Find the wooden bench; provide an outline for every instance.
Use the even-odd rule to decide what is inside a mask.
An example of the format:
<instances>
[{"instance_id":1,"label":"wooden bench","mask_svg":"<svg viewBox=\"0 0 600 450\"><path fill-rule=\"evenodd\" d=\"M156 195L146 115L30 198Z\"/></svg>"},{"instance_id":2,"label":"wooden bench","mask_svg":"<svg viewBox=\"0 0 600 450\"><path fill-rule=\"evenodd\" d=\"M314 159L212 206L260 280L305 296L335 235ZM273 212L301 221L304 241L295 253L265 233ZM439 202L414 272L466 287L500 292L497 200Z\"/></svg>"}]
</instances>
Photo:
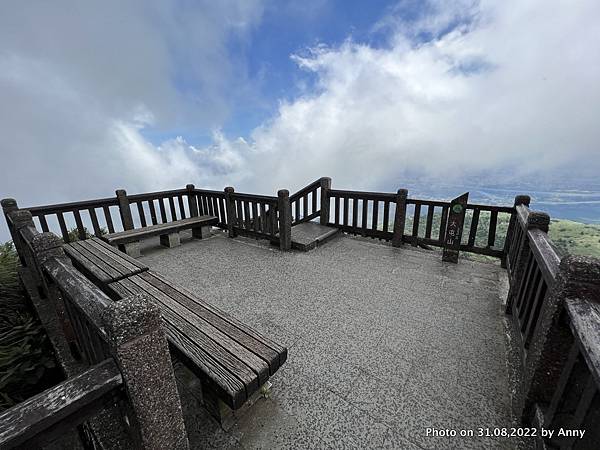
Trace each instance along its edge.
<instances>
[{"instance_id":1,"label":"wooden bench","mask_svg":"<svg viewBox=\"0 0 600 450\"><path fill-rule=\"evenodd\" d=\"M203 401L208 410L225 428L232 422L233 410L238 409L251 399L287 359L287 349L265 337L229 315L152 271L147 271L110 284L109 288L117 299L136 293L146 293L160 307L166 333L171 347L177 357L201 380Z\"/></svg>"},{"instance_id":2,"label":"wooden bench","mask_svg":"<svg viewBox=\"0 0 600 450\"><path fill-rule=\"evenodd\" d=\"M160 236L160 244L167 247L173 247L180 244L179 232L186 229L191 229L193 237L201 239L203 235L202 229L214 225L218 224L218 217L205 215L203 216L192 217L175 221L107 234L102 237L107 243L118 246L120 250L131 256L136 257L140 256L139 241L143 239L156 236Z\"/></svg>"},{"instance_id":3,"label":"wooden bench","mask_svg":"<svg viewBox=\"0 0 600 450\"><path fill-rule=\"evenodd\" d=\"M72 261L75 267L83 273L100 288L104 290L108 284L122 279L148 270L148 266L125 254L98 238L94 237L89 239L81 241L77 241L63 245L63 249Z\"/></svg>"}]
</instances>

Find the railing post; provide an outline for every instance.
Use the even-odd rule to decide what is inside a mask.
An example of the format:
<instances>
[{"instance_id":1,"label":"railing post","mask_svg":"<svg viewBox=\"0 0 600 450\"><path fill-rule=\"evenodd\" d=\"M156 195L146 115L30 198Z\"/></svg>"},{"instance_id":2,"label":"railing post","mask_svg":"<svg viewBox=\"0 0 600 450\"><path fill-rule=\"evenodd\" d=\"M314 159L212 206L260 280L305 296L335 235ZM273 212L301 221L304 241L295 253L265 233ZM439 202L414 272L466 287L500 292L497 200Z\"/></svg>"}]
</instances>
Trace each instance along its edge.
<instances>
[{"instance_id":1,"label":"railing post","mask_svg":"<svg viewBox=\"0 0 600 450\"><path fill-rule=\"evenodd\" d=\"M562 319L565 299L585 300L597 303L600 296L600 259L591 257L575 256L567 256L561 260L555 282L551 287L541 308L538 322L529 345L521 382L518 387L515 402L517 416L526 421L531 417L533 405L537 403L541 405L549 403L567 359L573 340L572 332Z\"/></svg>"},{"instance_id":2,"label":"railing post","mask_svg":"<svg viewBox=\"0 0 600 450\"><path fill-rule=\"evenodd\" d=\"M26 264L24 258L23 252L20 246L20 240L16 233L12 219L9 219L9 214L13 213L19 210L18 205L15 199L9 198L5 198L7 199L2 199L1 203L3 212L11 237L21 263L24 267Z\"/></svg>"},{"instance_id":3,"label":"railing post","mask_svg":"<svg viewBox=\"0 0 600 450\"><path fill-rule=\"evenodd\" d=\"M321 193L320 202L321 200L320 219L320 225L326 225L329 223L330 207L329 191L331 188L331 178L327 177L322 177L320 180Z\"/></svg>"},{"instance_id":4,"label":"railing post","mask_svg":"<svg viewBox=\"0 0 600 450\"><path fill-rule=\"evenodd\" d=\"M7 217L8 213L10 213L19 210L16 200L11 198L6 198L1 200L1 204L3 212L13 243L16 241L13 229L10 222Z\"/></svg>"},{"instance_id":5,"label":"railing post","mask_svg":"<svg viewBox=\"0 0 600 450\"><path fill-rule=\"evenodd\" d=\"M188 449L189 445L183 419L181 404L177 389L166 337L161 326L160 310L142 294L124 298L114 303L114 308L108 309L103 319L111 353L121 371L130 405L128 416L138 448L157 449Z\"/></svg>"},{"instance_id":6,"label":"railing post","mask_svg":"<svg viewBox=\"0 0 600 450\"><path fill-rule=\"evenodd\" d=\"M236 218L236 213L234 200L232 196L234 192L234 187L226 187L224 190L225 194L225 198L227 217L227 222L228 236L233 239L237 234L235 230Z\"/></svg>"},{"instance_id":7,"label":"railing post","mask_svg":"<svg viewBox=\"0 0 600 450\"><path fill-rule=\"evenodd\" d=\"M398 189L396 197L396 204L393 230L392 245L395 247L400 247L403 242L403 236L405 227L408 190L406 189Z\"/></svg>"},{"instance_id":8,"label":"railing post","mask_svg":"<svg viewBox=\"0 0 600 450\"><path fill-rule=\"evenodd\" d=\"M192 184L187 184L186 187L187 192L188 204L190 215L192 217L197 217L198 215L198 208L197 199L196 195L194 191L196 187Z\"/></svg>"},{"instance_id":9,"label":"railing post","mask_svg":"<svg viewBox=\"0 0 600 450\"><path fill-rule=\"evenodd\" d=\"M31 213L27 210L18 210L18 209L8 213L9 216L12 223L12 230L11 232L15 246L19 254L22 266L25 267L31 271L35 271L35 264L33 260L33 256L23 241L21 234L21 230L28 227L35 227ZM35 277L35 272L31 274Z\"/></svg>"},{"instance_id":10,"label":"railing post","mask_svg":"<svg viewBox=\"0 0 600 450\"><path fill-rule=\"evenodd\" d=\"M289 198L289 191L284 189L278 191L279 228L280 249L285 251L291 249L291 206Z\"/></svg>"},{"instance_id":11,"label":"railing post","mask_svg":"<svg viewBox=\"0 0 600 450\"><path fill-rule=\"evenodd\" d=\"M549 215L545 213L536 211L529 211L527 219L527 223L524 228L522 236L518 244L515 268L511 267L511 273L508 274L509 280L509 291L507 297L505 312L507 314L512 314L512 307L514 298L519 289L520 285L525 277L526 266L529 253L526 250L529 245L529 238L527 232L532 229L539 229L548 233L550 219ZM523 226L518 219L515 212L515 220L514 227Z\"/></svg>"},{"instance_id":12,"label":"railing post","mask_svg":"<svg viewBox=\"0 0 600 450\"><path fill-rule=\"evenodd\" d=\"M124 230L130 230L134 228L133 224L133 220L130 208L129 202L126 191L122 189L118 189L120 190L116 190L116 196L118 201L118 205L121 219Z\"/></svg>"},{"instance_id":13,"label":"railing post","mask_svg":"<svg viewBox=\"0 0 600 450\"><path fill-rule=\"evenodd\" d=\"M516 207L520 205L524 205L529 207L530 203L530 196L526 195L517 195L514 200L514 204L513 206L514 210L510 218L504 245L503 251L503 255L501 259L501 268L507 268L507 263L506 261L514 233L514 227L518 224L516 214Z\"/></svg>"}]
</instances>

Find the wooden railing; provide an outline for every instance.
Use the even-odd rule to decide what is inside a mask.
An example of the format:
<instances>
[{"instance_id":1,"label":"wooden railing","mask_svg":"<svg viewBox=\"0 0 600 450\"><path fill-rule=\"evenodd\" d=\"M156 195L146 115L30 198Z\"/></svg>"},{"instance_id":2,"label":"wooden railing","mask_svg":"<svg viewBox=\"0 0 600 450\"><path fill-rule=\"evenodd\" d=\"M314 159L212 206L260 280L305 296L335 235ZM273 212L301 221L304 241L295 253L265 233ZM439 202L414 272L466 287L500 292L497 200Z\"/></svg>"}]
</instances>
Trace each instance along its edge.
<instances>
[{"instance_id":1,"label":"wooden railing","mask_svg":"<svg viewBox=\"0 0 600 450\"><path fill-rule=\"evenodd\" d=\"M65 242L70 242L69 232L73 225L77 228L78 239L86 239L86 230L93 230L96 235L101 235L101 227L105 227L110 232L119 231L123 230L123 225L120 220L118 209L119 203L117 197L93 200L58 204L26 208L39 223L39 229L44 232L53 231L57 231L63 238ZM103 219L99 221L99 216ZM57 222L52 222L53 218Z\"/></svg>"},{"instance_id":2,"label":"wooden railing","mask_svg":"<svg viewBox=\"0 0 600 450\"><path fill-rule=\"evenodd\" d=\"M345 232L365 236L387 240L393 240L393 227L396 204L396 194L329 189L328 193L331 210L328 225L338 228Z\"/></svg>"},{"instance_id":3,"label":"wooden railing","mask_svg":"<svg viewBox=\"0 0 600 450\"><path fill-rule=\"evenodd\" d=\"M199 189L193 189L193 185L187 185L192 187L193 191L193 195L189 197L191 201L196 203L196 207L199 215L208 215L217 217L218 219L217 227L224 229L227 229L228 219L227 215L226 198L225 193L222 191L207 190Z\"/></svg>"},{"instance_id":4,"label":"wooden railing","mask_svg":"<svg viewBox=\"0 0 600 450\"><path fill-rule=\"evenodd\" d=\"M451 202L407 198L408 190L401 189L396 193L369 192L327 189L326 205L322 210L321 217L325 216L327 225L336 227L348 233L391 241L396 245L406 242L416 246L426 246L445 247L449 244L446 238ZM462 241L458 250L500 258L504 262L506 251L505 247L506 237L498 234L498 216L504 214L511 220L515 212L515 207L473 204L467 204L463 220L459 225ZM489 214L489 222L487 228L483 229L480 224L482 214Z\"/></svg>"},{"instance_id":5,"label":"wooden railing","mask_svg":"<svg viewBox=\"0 0 600 450\"><path fill-rule=\"evenodd\" d=\"M514 403L515 413L525 424L554 431L553 437L538 435L539 440L552 448L593 448L600 440L600 260L587 257L569 256L562 258L547 235L550 221L547 214L529 210L529 197L520 196L515 199L516 212L510 223L506 248L506 263L510 287L505 310L511 317L513 345L518 353L519 369L517 392ZM561 429L586 430L582 439L560 435L557 431Z\"/></svg>"},{"instance_id":6,"label":"wooden railing","mask_svg":"<svg viewBox=\"0 0 600 450\"><path fill-rule=\"evenodd\" d=\"M560 331L568 336L566 344L571 346L565 354L566 358L563 364L558 366L559 372L557 383L553 385L552 393L547 403L538 400L535 404L532 423L538 429L554 430L553 436L544 438L546 446L553 448L573 448L590 449L597 448L600 441L600 295L596 301L576 299L566 299L560 324ZM562 430L585 430L584 436L561 436L558 431ZM566 348L563 342L560 348Z\"/></svg>"},{"instance_id":7,"label":"wooden railing","mask_svg":"<svg viewBox=\"0 0 600 450\"><path fill-rule=\"evenodd\" d=\"M329 178L321 178L303 188L294 194L290 196L290 202L292 214L292 219L291 224L292 226L297 224L310 221L321 216L321 196L324 188L329 188L331 181Z\"/></svg>"},{"instance_id":8,"label":"wooden railing","mask_svg":"<svg viewBox=\"0 0 600 450\"><path fill-rule=\"evenodd\" d=\"M278 243L279 222L278 197L264 196L233 192L228 193L226 201L230 203L232 212L231 216L233 220L230 223L235 235L241 235L265 238Z\"/></svg>"},{"instance_id":9,"label":"wooden railing","mask_svg":"<svg viewBox=\"0 0 600 450\"><path fill-rule=\"evenodd\" d=\"M136 296L113 302L72 265L62 250L62 240L52 233L38 233L30 211L5 209L12 236L23 262L21 278L54 348L55 355L68 380L0 414L0 448L35 448L59 438L68 430L83 425L88 440L101 444L110 443L109 448L189 448L165 334L161 327L160 310L144 297Z\"/></svg>"}]
</instances>

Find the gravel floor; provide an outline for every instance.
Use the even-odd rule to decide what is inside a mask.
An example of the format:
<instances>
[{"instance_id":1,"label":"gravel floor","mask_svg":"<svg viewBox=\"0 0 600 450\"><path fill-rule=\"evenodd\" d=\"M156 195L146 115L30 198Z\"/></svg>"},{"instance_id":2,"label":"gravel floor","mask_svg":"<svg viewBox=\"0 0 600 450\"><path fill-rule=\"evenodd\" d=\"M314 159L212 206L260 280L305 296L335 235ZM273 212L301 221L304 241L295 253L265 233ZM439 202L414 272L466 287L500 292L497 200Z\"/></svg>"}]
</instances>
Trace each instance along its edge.
<instances>
[{"instance_id":1,"label":"gravel floor","mask_svg":"<svg viewBox=\"0 0 600 450\"><path fill-rule=\"evenodd\" d=\"M230 239L216 230L210 238L200 240L182 239L182 246L168 249L156 246L155 240L144 243L142 262L289 348L289 360L273 378L272 396L258 401L228 432L224 432L189 395L182 394L190 442L194 448L402 448L514 448L523 444L508 438L478 437L479 428L511 427L506 335L499 291L504 271L498 265L463 260L457 265L442 262L439 253L405 247L398 249L375 241L341 235L310 252L282 252L258 241L242 238ZM427 428L456 430L457 437L427 437ZM460 437L461 430L473 430L474 436Z\"/></svg>"}]
</instances>

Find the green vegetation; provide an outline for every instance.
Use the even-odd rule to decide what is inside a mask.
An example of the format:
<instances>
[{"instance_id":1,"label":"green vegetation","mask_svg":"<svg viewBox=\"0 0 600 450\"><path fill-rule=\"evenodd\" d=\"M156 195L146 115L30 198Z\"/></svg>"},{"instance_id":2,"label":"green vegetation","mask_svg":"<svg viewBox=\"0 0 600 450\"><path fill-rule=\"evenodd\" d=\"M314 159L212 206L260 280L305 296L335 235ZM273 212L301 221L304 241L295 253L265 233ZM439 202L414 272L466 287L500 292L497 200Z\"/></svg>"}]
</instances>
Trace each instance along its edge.
<instances>
[{"instance_id":1,"label":"green vegetation","mask_svg":"<svg viewBox=\"0 0 600 450\"><path fill-rule=\"evenodd\" d=\"M25 296L20 286L17 273L18 259L16 252L11 242L0 245L0 410L7 408L42 390L46 387L49 380L54 379L54 375L47 377L48 371L54 368L55 362L45 332L39 323L32 315L25 301Z\"/></svg>"},{"instance_id":2,"label":"green vegetation","mask_svg":"<svg viewBox=\"0 0 600 450\"><path fill-rule=\"evenodd\" d=\"M551 220L549 235L555 245L565 254L571 254L600 257L600 225L592 225L566 220Z\"/></svg>"},{"instance_id":3,"label":"green vegetation","mask_svg":"<svg viewBox=\"0 0 600 450\"><path fill-rule=\"evenodd\" d=\"M549 236L559 251L563 254L569 254L600 257L600 225L592 225L566 220L552 219L549 229ZM486 247L490 218L490 212L481 212L475 241L477 246ZM502 248L509 222L509 215L501 213L498 216L495 247ZM425 233L427 209L423 208L419 223L419 236L424 237ZM436 213L433 219L432 238L439 236L440 218L440 213ZM412 234L413 223L411 214L407 219L405 233ZM472 212L468 211L465 220L465 231L470 229L472 217ZM462 243L468 243L468 230L462 236ZM486 259L485 257L470 255L478 259Z\"/></svg>"},{"instance_id":4,"label":"green vegetation","mask_svg":"<svg viewBox=\"0 0 600 450\"><path fill-rule=\"evenodd\" d=\"M75 227L71 229L70 229L68 233L70 243L71 242L80 240L79 235L78 229ZM83 229L86 237L84 238L87 239L91 237L94 236L85 226ZM101 235L107 234L108 232L109 231L105 228L101 227L99 231L100 231Z\"/></svg>"}]
</instances>

